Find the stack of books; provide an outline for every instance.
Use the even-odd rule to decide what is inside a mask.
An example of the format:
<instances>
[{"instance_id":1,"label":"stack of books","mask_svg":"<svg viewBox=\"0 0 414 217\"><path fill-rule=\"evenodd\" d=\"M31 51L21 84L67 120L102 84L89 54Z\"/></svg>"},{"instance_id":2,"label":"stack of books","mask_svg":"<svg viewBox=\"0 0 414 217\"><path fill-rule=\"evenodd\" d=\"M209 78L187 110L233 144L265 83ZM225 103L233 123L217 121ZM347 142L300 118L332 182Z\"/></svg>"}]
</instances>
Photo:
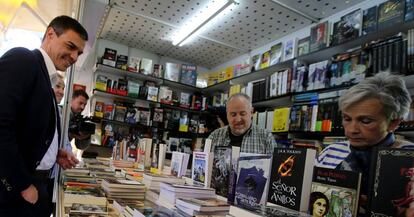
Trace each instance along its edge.
<instances>
[{"instance_id":1,"label":"stack of books","mask_svg":"<svg viewBox=\"0 0 414 217\"><path fill-rule=\"evenodd\" d=\"M185 180L181 178L176 178L178 177L168 175L148 174L144 174L143 177L143 185L144 183L148 190L160 190L160 183L165 182L163 183L180 184L185 184Z\"/></svg>"},{"instance_id":2,"label":"stack of books","mask_svg":"<svg viewBox=\"0 0 414 217\"><path fill-rule=\"evenodd\" d=\"M160 183L160 195L157 201L156 202L157 205L163 206L167 208L172 209L175 207L175 203L177 198L205 198L203 199L212 198L216 198L215 191L214 189L210 188L201 187L192 185L184 185L164 183Z\"/></svg>"},{"instance_id":3,"label":"stack of books","mask_svg":"<svg viewBox=\"0 0 414 217\"><path fill-rule=\"evenodd\" d=\"M104 191L109 199L118 199L139 200L143 200L145 196L145 188L144 184L141 183L136 181L131 180L113 179L104 179L101 184L101 186Z\"/></svg>"},{"instance_id":4,"label":"stack of books","mask_svg":"<svg viewBox=\"0 0 414 217\"><path fill-rule=\"evenodd\" d=\"M178 212L184 216L196 216L203 215L207 216L214 215L224 215L229 214L229 212L230 206L226 203L228 202L224 201L214 198L208 199L182 198L178 198L176 201L176 206L178 210Z\"/></svg>"}]
</instances>

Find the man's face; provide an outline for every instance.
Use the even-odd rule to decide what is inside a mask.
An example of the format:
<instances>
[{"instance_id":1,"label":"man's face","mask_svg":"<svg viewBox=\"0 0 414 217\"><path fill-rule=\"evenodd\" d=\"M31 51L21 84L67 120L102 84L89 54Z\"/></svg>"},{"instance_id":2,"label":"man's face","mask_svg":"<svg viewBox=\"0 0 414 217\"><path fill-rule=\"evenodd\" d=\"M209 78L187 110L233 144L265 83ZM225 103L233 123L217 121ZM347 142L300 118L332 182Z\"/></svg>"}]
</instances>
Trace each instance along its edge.
<instances>
[{"instance_id":1,"label":"man's face","mask_svg":"<svg viewBox=\"0 0 414 217\"><path fill-rule=\"evenodd\" d=\"M375 145L385 138L389 130L393 130L397 127L399 122L393 121L389 122L383 111L383 107L381 103L378 99L367 99L349 106L342 111L342 123L345 130L345 134L348 139L353 147L369 147Z\"/></svg>"},{"instance_id":2,"label":"man's face","mask_svg":"<svg viewBox=\"0 0 414 217\"><path fill-rule=\"evenodd\" d=\"M64 91L65 85L63 80L59 79L55 86L53 88L56 99L57 104L59 104L61 101L64 95Z\"/></svg>"},{"instance_id":3,"label":"man's face","mask_svg":"<svg viewBox=\"0 0 414 217\"><path fill-rule=\"evenodd\" d=\"M52 60L56 68L61 71L65 71L66 69L77 61L78 56L82 54L85 45L85 41L79 35L79 34L74 31L69 29L64 32L59 36L56 35L56 33L52 27L48 27L45 38L42 44L42 48L47 52L49 56Z\"/></svg>"},{"instance_id":4,"label":"man's face","mask_svg":"<svg viewBox=\"0 0 414 217\"><path fill-rule=\"evenodd\" d=\"M84 109L87 103L87 99L86 98L82 96L78 96L78 97L72 99L71 104L71 108L72 112L78 114L76 113L81 113Z\"/></svg>"},{"instance_id":5,"label":"man's face","mask_svg":"<svg viewBox=\"0 0 414 217\"><path fill-rule=\"evenodd\" d=\"M253 109L250 107L249 103L246 99L242 98L233 98L227 105L226 112L227 110L227 118L232 134L238 136L243 134L251 127Z\"/></svg>"}]
</instances>

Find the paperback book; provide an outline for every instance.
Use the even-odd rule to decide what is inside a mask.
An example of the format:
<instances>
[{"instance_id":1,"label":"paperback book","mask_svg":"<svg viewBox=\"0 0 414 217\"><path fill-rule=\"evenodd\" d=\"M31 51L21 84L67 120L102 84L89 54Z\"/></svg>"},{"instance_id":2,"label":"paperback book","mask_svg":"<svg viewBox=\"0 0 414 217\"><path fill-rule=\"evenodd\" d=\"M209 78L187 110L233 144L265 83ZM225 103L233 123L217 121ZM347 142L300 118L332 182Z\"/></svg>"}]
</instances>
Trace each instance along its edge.
<instances>
[{"instance_id":1,"label":"paperback book","mask_svg":"<svg viewBox=\"0 0 414 217\"><path fill-rule=\"evenodd\" d=\"M211 177L213 159L212 158L212 153L202 152L193 152L192 173L192 179L194 184L203 186L207 188L210 187Z\"/></svg>"},{"instance_id":2,"label":"paperback book","mask_svg":"<svg viewBox=\"0 0 414 217\"><path fill-rule=\"evenodd\" d=\"M173 81L178 82L180 78L180 74L181 70L180 64L172 63L166 63L165 68L164 78L168 80L169 80Z\"/></svg>"},{"instance_id":3,"label":"paperback book","mask_svg":"<svg viewBox=\"0 0 414 217\"><path fill-rule=\"evenodd\" d=\"M193 65L189 65L183 64L181 66L181 74L180 81L181 83L189 85L194 86L196 85L197 75L197 66Z\"/></svg>"}]
</instances>

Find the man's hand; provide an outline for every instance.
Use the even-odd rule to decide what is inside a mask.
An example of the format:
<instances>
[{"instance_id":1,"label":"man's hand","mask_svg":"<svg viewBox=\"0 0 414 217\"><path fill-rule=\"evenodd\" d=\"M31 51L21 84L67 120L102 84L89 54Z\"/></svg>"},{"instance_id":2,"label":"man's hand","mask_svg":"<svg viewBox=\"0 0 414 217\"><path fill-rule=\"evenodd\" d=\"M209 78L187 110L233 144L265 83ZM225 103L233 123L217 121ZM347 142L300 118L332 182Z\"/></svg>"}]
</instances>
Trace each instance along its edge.
<instances>
[{"instance_id":1,"label":"man's hand","mask_svg":"<svg viewBox=\"0 0 414 217\"><path fill-rule=\"evenodd\" d=\"M21 196L28 202L32 204L35 204L37 202L38 198L38 192L36 188L32 183L28 188L21 192Z\"/></svg>"},{"instance_id":2,"label":"man's hand","mask_svg":"<svg viewBox=\"0 0 414 217\"><path fill-rule=\"evenodd\" d=\"M74 154L63 149L59 149L58 153L57 162L63 169L68 169L72 168L78 164L79 162L79 160L73 155Z\"/></svg>"}]
</instances>

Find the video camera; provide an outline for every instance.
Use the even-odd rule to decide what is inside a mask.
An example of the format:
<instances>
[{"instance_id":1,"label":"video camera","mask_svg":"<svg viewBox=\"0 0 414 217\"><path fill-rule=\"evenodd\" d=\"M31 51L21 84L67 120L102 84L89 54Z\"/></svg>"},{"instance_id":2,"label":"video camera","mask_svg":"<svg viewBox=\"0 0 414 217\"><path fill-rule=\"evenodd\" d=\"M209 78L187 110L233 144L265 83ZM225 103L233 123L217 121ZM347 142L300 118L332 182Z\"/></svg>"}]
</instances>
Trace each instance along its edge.
<instances>
[{"instance_id":1,"label":"video camera","mask_svg":"<svg viewBox=\"0 0 414 217\"><path fill-rule=\"evenodd\" d=\"M85 134L83 135L89 134L93 134L95 133L95 129L96 127L94 122L96 122L98 121L93 118L95 117L85 117L80 114L75 114L70 120L68 129L69 133L74 133L72 134L80 135L80 133Z\"/></svg>"}]
</instances>

